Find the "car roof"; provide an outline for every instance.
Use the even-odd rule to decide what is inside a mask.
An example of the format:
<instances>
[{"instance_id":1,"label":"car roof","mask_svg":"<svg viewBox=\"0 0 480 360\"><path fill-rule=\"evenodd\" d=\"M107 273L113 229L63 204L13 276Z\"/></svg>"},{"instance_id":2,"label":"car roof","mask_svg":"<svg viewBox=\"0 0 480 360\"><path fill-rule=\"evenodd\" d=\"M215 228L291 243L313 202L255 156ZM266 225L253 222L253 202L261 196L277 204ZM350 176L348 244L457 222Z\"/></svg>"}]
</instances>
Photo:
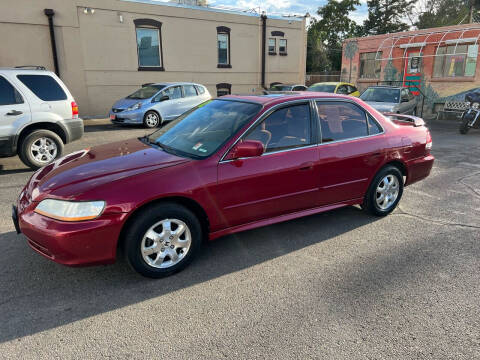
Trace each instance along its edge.
<instances>
[{"instance_id":1,"label":"car roof","mask_svg":"<svg viewBox=\"0 0 480 360\"><path fill-rule=\"evenodd\" d=\"M371 85L373 86L369 86L369 88L381 88L398 89L403 89L407 87L401 86L385 85Z\"/></svg>"},{"instance_id":2,"label":"car roof","mask_svg":"<svg viewBox=\"0 0 480 360\"><path fill-rule=\"evenodd\" d=\"M324 84L327 85L348 85L355 86L354 84L345 82L317 82L319 83L315 83L309 86Z\"/></svg>"},{"instance_id":3,"label":"car roof","mask_svg":"<svg viewBox=\"0 0 480 360\"><path fill-rule=\"evenodd\" d=\"M200 84L199 84L191 82L160 82L156 83L152 83L148 85L162 85L166 86L175 85L202 85Z\"/></svg>"},{"instance_id":4,"label":"car roof","mask_svg":"<svg viewBox=\"0 0 480 360\"><path fill-rule=\"evenodd\" d=\"M318 99L333 98L338 98L351 100L353 97L349 96L322 92L302 91L286 93L271 94L265 95L226 95L217 99L222 100L232 100L250 102L256 103L260 104L264 106L277 104L289 101L298 100Z\"/></svg>"},{"instance_id":5,"label":"car roof","mask_svg":"<svg viewBox=\"0 0 480 360\"><path fill-rule=\"evenodd\" d=\"M275 86L304 86L306 85L298 84L289 84L279 83L277 84L272 85Z\"/></svg>"},{"instance_id":6,"label":"car roof","mask_svg":"<svg viewBox=\"0 0 480 360\"><path fill-rule=\"evenodd\" d=\"M42 74L52 74L53 72L46 69L25 68L3 67L0 67L0 71L4 73L17 73Z\"/></svg>"}]
</instances>

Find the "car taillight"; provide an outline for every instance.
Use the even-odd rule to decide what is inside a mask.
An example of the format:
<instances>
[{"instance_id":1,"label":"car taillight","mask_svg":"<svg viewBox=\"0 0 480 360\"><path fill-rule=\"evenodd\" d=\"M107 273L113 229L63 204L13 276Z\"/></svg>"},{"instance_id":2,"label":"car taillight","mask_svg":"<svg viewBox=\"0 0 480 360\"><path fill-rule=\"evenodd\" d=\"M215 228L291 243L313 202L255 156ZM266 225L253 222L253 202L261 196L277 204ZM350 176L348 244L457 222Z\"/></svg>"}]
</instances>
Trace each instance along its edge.
<instances>
[{"instance_id":1,"label":"car taillight","mask_svg":"<svg viewBox=\"0 0 480 360\"><path fill-rule=\"evenodd\" d=\"M430 133L427 129L427 134L426 145L425 147L428 153L431 150L432 146L432 138Z\"/></svg>"},{"instance_id":2,"label":"car taillight","mask_svg":"<svg viewBox=\"0 0 480 360\"><path fill-rule=\"evenodd\" d=\"M74 118L74 119L78 118L79 110L78 111L78 106L75 101L73 101L71 102L72 114L72 118Z\"/></svg>"}]
</instances>

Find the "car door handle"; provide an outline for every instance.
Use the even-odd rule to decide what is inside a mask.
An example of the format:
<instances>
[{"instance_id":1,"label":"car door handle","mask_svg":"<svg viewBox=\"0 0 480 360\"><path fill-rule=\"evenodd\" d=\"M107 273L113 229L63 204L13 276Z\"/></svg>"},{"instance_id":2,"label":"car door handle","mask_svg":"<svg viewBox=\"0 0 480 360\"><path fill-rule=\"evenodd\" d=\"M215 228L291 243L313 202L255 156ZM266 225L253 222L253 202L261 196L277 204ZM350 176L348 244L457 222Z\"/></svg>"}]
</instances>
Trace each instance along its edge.
<instances>
[{"instance_id":1,"label":"car door handle","mask_svg":"<svg viewBox=\"0 0 480 360\"><path fill-rule=\"evenodd\" d=\"M16 110L11 110L10 112L6 113L6 115L13 116L21 115L24 112Z\"/></svg>"},{"instance_id":2,"label":"car door handle","mask_svg":"<svg viewBox=\"0 0 480 360\"><path fill-rule=\"evenodd\" d=\"M299 170L304 171L313 169L314 165L314 162L305 162L307 163L303 163L300 167Z\"/></svg>"}]
</instances>

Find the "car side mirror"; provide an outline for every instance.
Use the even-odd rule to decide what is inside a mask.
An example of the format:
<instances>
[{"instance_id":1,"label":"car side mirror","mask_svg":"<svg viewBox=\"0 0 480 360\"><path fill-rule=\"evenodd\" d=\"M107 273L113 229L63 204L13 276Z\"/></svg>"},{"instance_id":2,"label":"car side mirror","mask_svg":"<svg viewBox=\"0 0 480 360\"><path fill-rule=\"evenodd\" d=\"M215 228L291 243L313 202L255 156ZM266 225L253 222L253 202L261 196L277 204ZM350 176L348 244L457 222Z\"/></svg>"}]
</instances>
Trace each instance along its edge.
<instances>
[{"instance_id":1,"label":"car side mirror","mask_svg":"<svg viewBox=\"0 0 480 360\"><path fill-rule=\"evenodd\" d=\"M164 101L169 100L169 96L168 95L164 95L160 97L159 102L160 102Z\"/></svg>"},{"instance_id":2,"label":"car side mirror","mask_svg":"<svg viewBox=\"0 0 480 360\"><path fill-rule=\"evenodd\" d=\"M402 97L401 100L401 102L409 102L409 98L407 97Z\"/></svg>"},{"instance_id":3,"label":"car side mirror","mask_svg":"<svg viewBox=\"0 0 480 360\"><path fill-rule=\"evenodd\" d=\"M232 160L236 159L245 158L256 157L262 155L264 151L264 147L262 142L255 140L245 140L237 143L229 152L225 159L226 160Z\"/></svg>"}]
</instances>

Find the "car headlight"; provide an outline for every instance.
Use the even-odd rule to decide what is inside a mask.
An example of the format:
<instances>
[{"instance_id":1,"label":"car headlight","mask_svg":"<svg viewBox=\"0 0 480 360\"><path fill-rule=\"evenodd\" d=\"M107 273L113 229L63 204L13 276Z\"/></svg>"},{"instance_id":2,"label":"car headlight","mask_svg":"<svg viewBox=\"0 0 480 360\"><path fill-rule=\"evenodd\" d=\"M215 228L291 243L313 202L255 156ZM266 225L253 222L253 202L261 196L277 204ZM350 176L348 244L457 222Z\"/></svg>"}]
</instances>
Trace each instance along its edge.
<instances>
[{"instance_id":1,"label":"car headlight","mask_svg":"<svg viewBox=\"0 0 480 360\"><path fill-rule=\"evenodd\" d=\"M472 108L477 109L480 107L480 103L476 102L473 102L472 104Z\"/></svg>"},{"instance_id":2,"label":"car headlight","mask_svg":"<svg viewBox=\"0 0 480 360\"><path fill-rule=\"evenodd\" d=\"M35 212L44 216L63 221L80 221L93 219L99 216L103 211L105 207L105 201L100 201L78 202L50 199L45 199L40 202L35 209Z\"/></svg>"},{"instance_id":3,"label":"car headlight","mask_svg":"<svg viewBox=\"0 0 480 360\"><path fill-rule=\"evenodd\" d=\"M137 103L131 106L126 109L128 111L136 110L140 108L142 105L142 103L138 102L140 103Z\"/></svg>"}]
</instances>

